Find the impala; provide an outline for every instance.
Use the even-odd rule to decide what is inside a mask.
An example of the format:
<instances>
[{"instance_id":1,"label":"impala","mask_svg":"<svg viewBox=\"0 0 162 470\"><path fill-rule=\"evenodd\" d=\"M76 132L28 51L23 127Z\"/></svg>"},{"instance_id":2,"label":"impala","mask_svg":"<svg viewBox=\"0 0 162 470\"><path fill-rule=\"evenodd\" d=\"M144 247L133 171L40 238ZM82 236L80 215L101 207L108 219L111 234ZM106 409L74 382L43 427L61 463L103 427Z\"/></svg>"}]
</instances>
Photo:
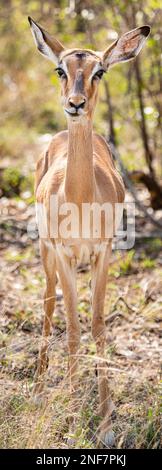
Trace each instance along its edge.
<instances>
[{"instance_id":1,"label":"impala","mask_svg":"<svg viewBox=\"0 0 162 470\"><path fill-rule=\"evenodd\" d=\"M70 387L71 392L75 398L77 388L80 334L80 327L77 310L76 270L78 263L87 259L91 265L92 277L91 281L93 318L92 323L92 334L96 344L100 409L100 414L103 418L100 428L100 439L108 446L112 446L114 438L111 424L112 404L108 385L105 352L105 338L104 305L107 275L112 246L112 237L104 237L105 218L101 216L101 236L96 239L91 232L89 238L82 238L82 206L87 203L91 204L96 203L101 205L108 203L113 209L117 203L124 203L124 187L122 179L114 165L110 149L104 138L94 132L92 126L92 119L97 99L99 82L110 67L117 63L127 61L135 57L141 49L150 31L150 26L139 27L123 35L102 52L79 48L65 49L61 43L29 17L30 24L34 39L39 51L56 65L56 69L61 85L61 99L63 108L67 118L68 130L60 132L54 136L46 152L42 155L37 164L36 175L36 200L46 208L47 220L47 234L45 238L40 237L41 256L46 276L46 288L44 300L44 308L45 312L43 330L43 338L39 355L39 359L34 393L41 395L48 361L47 352L51 321L55 303L55 292L57 273L61 283L66 311L67 335L69 354L69 365ZM75 237L59 235L55 238L51 237L49 229L51 214L56 208L51 205L54 194L57 198L59 209L66 203L78 208L79 214L79 236ZM108 222L114 234L114 225L113 210Z\"/></svg>"}]
</instances>

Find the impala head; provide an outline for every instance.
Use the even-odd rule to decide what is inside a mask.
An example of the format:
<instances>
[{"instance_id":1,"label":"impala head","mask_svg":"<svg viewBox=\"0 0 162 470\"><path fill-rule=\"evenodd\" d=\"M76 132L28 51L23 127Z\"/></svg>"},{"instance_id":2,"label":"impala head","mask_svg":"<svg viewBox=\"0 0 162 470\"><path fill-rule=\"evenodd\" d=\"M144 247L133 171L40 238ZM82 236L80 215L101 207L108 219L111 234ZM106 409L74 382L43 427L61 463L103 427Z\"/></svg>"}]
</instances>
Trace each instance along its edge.
<instances>
[{"instance_id":1,"label":"impala head","mask_svg":"<svg viewBox=\"0 0 162 470\"><path fill-rule=\"evenodd\" d=\"M118 39L103 52L95 52L91 50L83 49L65 49L61 43L50 35L40 26L29 17L29 21L35 41L39 51L56 65L56 70L60 78L61 86L62 103L65 112L68 118L77 121L84 117L91 118L96 104L99 83L104 73L113 65L117 63L127 61L134 58L140 51L150 31L150 26L143 26L135 29L125 34Z\"/></svg>"}]
</instances>

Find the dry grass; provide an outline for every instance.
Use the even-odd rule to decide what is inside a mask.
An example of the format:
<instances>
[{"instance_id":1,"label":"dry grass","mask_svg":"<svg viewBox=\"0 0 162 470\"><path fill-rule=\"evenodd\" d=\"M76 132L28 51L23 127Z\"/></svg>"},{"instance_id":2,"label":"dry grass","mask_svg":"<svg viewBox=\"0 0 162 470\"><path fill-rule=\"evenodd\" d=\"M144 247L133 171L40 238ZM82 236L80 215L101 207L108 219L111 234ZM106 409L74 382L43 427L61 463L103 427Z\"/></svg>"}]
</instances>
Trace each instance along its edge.
<instances>
[{"instance_id":1,"label":"dry grass","mask_svg":"<svg viewBox=\"0 0 162 470\"><path fill-rule=\"evenodd\" d=\"M26 241L23 234L21 240L28 246L22 249L23 245L18 242L11 244L12 234L7 241L4 235L2 250L1 288L2 310L0 321L0 354L1 364L0 375L1 387L0 410L0 448L66 448L70 447L83 448L97 448L97 429L101 420L97 414L98 399L96 371L96 356L95 347L91 335L91 313L89 303L89 287L90 272L78 273L79 312L82 329L82 340L80 354L80 388L78 392L78 410L75 414L76 418L75 430L70 431L69 418L74 414L73 405L68 392L68 364L63 300L60 294L59 286L57 286L58 298L55 313L53 319L51 336L49 340L49 352L50 360L45 389L43 407L37 408L31 401L31 392L41 334L42 320L42 297L44 285L44 275L40 265L37 242ZM110 275L108 281L105 310L107 343L107 371L110 383L112 397L117 409L113 414L113 425L116 436L116 448L160 448L160 325L162 302L161 292L162 280L160 266L161 260L160 249L156 254L154 265L147 261L143 267L143 255L140 249L128 257L126 253L114 255L110 269Z\"/></svg>"}]
</instances>

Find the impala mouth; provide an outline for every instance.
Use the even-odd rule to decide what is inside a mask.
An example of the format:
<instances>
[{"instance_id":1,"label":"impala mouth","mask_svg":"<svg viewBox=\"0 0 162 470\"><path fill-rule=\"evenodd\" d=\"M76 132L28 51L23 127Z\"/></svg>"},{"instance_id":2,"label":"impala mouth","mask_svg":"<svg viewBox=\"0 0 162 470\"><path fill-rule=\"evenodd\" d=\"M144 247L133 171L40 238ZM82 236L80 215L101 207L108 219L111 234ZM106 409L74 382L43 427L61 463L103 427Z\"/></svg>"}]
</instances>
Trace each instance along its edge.
<instances>
[{"instance_id":1,"label":"impala mouth","mask_svg":"<svg viewBox=\"0 0 162 470\"><path fill-rule=\"evenodd\" d=\"M77 110L79 111L73 111L75 112L68 110L66 107L64 110L69 116L73 118L73 117L77 118L81 118L85 116L87 113L87 112L82 110L82 109Z\"/></svg>"},{"instance_id":2,"label":"impala mouth","mask_svg":"<svg viewBox=\"0 0 162 470\"><path fill-rule=\"evenodd\" d=\"M73 117L76 116L74 117L78 116L82 115L77 112L73 112L66 109L65 108L65 112L69 114L69 115Z\"/></svg>"}]
</instances>

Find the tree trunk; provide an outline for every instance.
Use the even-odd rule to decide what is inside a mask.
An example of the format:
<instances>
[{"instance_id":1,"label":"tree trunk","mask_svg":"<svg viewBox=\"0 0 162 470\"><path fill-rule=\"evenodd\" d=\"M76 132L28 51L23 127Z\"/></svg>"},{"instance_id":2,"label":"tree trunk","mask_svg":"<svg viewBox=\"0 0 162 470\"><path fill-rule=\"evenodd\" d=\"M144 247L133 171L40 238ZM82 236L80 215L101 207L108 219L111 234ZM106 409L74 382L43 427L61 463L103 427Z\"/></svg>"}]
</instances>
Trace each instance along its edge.
<instances>
[{"instance_id":1,"label":"tree trunk","mask_svg":"<svg viewBox=\"0 0 162 470\"><path fill-rule=\"evenodd\" d=\"M114 123L113 108L111 100L111 94L110 96L109 86L107 81L104 81L105 90L106 100L108 107L108 111L109 129L109 139L115 146L116 144L116 140L115 127Z\"/></svg>"},{"instance_id":2,"label":"tree trunk","mask_svg":"<svg viewBox=\"0 0 162 470\"><path fill-rule=\"evenodd\" d=\"M137 94L139 102L140 111L141 117L141 134L144 148L145 152L145 157L148 168L153 177L155 177L154 172L153 166L152 165L153 159L153 155L150 148L149 144L149 140L147 132L145 117L144 110L144 103L142 89L142 79L141 75L139 59L137 58L136 57L135 66L135 71L137 83Z\"/></svg>"}]
</instances>

